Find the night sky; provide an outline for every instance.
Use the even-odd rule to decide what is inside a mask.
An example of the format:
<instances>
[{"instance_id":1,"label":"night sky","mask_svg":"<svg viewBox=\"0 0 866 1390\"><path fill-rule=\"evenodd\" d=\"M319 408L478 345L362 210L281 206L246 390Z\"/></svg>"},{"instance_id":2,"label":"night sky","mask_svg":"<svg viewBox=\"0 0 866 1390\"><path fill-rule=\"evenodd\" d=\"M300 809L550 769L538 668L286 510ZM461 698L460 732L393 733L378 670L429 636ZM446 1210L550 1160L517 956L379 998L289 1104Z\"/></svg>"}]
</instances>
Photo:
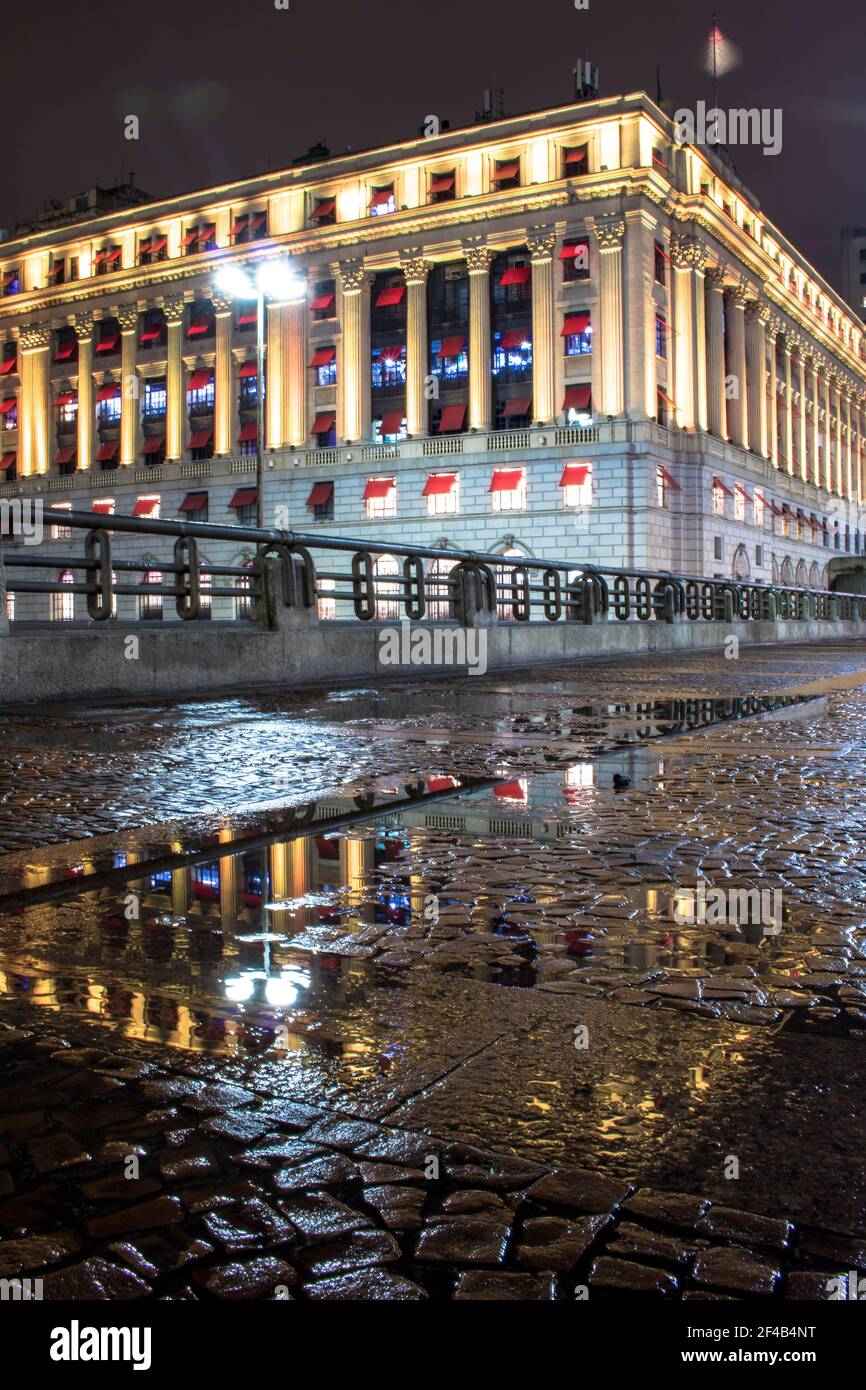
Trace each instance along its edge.
<instances>
[{"instance_id":1,"label":"night sky","mask_svg":"<svg viewBox=\"0 0 866 1390\"><path fill-rule=\"evenodd\" d=\"M503 88L506 114L570 101L574 60L589 56L598 65L601 96L656 88L656 63L661 64L663 92L673 108L712 98L712 81L701 69L713 8L691 0L590 0L590 10L576 11L573 0L498 1L460 0L371 4L361 0L291 0L288 11L276 10L273 0L152 0L133 6L98 0L79 6L48 0L15 4L4 20L2 59L4 109L14 119L0 201L0 226L10 229L54 199L129 177L157 197L285 166L319 140L338 153L411 137L429 112L460 126L471 121L493 79ZM719 27L740 48L740 66L719 83L719 106L778 107L783 110L783 148L775 158L744 147L732 151L736 166L765 211L833 284L838 285L839 230L845 223L866 223L864 144L866 133L866 6L859 0L728 0L719 6ZM140 117L141 139L134 143L123 139L123 117L132 112Z\"/></svg>"}]
</instances>

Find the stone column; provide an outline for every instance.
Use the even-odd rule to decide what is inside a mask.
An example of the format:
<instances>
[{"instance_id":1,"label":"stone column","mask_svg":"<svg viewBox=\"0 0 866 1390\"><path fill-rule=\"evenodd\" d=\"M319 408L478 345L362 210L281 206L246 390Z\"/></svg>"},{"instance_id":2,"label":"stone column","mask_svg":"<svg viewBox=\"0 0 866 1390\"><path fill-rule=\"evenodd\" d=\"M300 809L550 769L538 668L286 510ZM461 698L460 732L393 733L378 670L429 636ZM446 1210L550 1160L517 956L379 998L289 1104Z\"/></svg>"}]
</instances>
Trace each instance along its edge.
<instances>
[{"instance_id":1,"label":"stone column","mask_svg":"<svg viewBox=\"0 0 866 1390\"><path fill-rule=\"evenodd\" d=\"M705 309L707 348L707 382L708 428L711 434L721 439L727 439L727 405L725 391L724 318L724 282L725 272L723 267L712 267L705 274Z\"/></svg>"},{"instance_id":2,"label":"stone column","mask_svg":"<svg viewBox=\"0 0 866 1390\"><path fill-rule=\"evenodd\" d=\"M770 349L770 390L768 420L768 429L770 437L770 457L776 470L780 467L778 444L779 386L778 378L777 347L780 330L780 321L771 315L767 328L767 332Z\"/></svg>"},{"instance_id":3,"label":"stone column","mask_svg":"<svg viewBox=\"0 0 866 1390\"><path fill-rule=\"evenodd\" d=\"M793 416L792 354L792 342L790 336L786 333L784 343L784 353L785 361L784 365L785 437L784 451L786 458L786 470L789 475L793 476L795 469L793 454L794 435L793 430Z\"/></svg>"},{"instance_id":4,"label":"stone column","mask_svg":"<svg viewBox=\"0 0 866 1390\"><path fill-rule=\"evenodd\" d=\"M490 269L494 253L487 246L474 243L464 243L470 286L469 371L469 426L479 431L489 430L492 422L492 387L491 364L492 358Z\"/></svg>"},{"instance_id":5,"label":"stone column","mask_svg":"<svg viewBox=\"0 0 866 1390\"><path fill-rule=\"evenodd\" d=\"M845 474L846 497L850 500L855 500L854 483L852 426L852 402L847 387L844 394L844 417L846 440L844 476Z\"/></svg>"},{"instance_id":6,"label":"stone column","mask_svg":"<svg viewBox=\"0 0 866 1390\"><path fill-rule=\"evenodd\" d=\"M137 305L125 305L113 310L122 334L121 359L121 406L120 467L134 467L137 461L138 427L141 414L139 400L140 383L136 370L136 339L139 315Z\"/></svg>"},{"instance_id":7,"label":"stone column","mask_svg":"<svg viewBox=\"0 0 866 1390\"><path fill-rule=\"evenodd\" d=\"M94 420L93 359L93 314L81 313L73 316L70 321L75 328L78 344L77 421L77 469L86 471L91 469L93 460Z\"/></svg>"},{"instance_id":8,"label":"stone column","mask_svg":"<svg viewBox=\"0 0 866 1390\"><path fill-rule=\"evenodd\" d=\"M49 386L50 350L52 334L51 324L36 324L22 327L19 334L19 349L22 353L21 388L19 394L19 436L21 476L30 476L47 472L51 462L52 447L51 408Z\"/></svg>"},{"instance_id":9,"label":"stone column","mask_svg":"<svg viewBox=\"0 0 866 1390\"><path fill-rule=\"evenodd\" d=\"M800 466L799 475L803 481L808 481L807 423L806 408L806 370L804 356L803 345L800 341L798 348L797 388L800 400L800 409L797 446Z\"/></svg>"},{"instance_id":10,"label":"stone column","mask_svg":"<svg viewBox=\"0 0 866 1390\"><path fill-rule=\"evenodd\" d=\"M748 414L748 392L745 338L745 308L747 301L746 291L742 285L729 292L727 299L727 333L729 345L729 362L734 381L734 389L728 402L728 423L731 441L745 449L749 449Z\"/></svg>"},{"instance_id":11,"label":"stone column","mask_svg":"<svg viewBox=\"0 0 866 1390\"><path fill-rule=\"evenodd\" d=\"M596 413L606 416L617 416L623 413L624 399L623 326L622 315L622 253L625 225L622 219L615 216L596 220L594 228L600 267L599 275L601 375L601 396Z\"/></svg>"},{"instance_id":12,"label":"stone column","mask_svg":"<svg viewBox=\"0 0 866 1390\"><path fill-rule=\"evenodd\" d=\"M232 296L218 292L211 295L216 321L216 341L214 383L215 398L214 405L214 456L227 456L233 453L234 445L235 395L234 366L231 349L233 302Z\"/></svg>"},{"instance_id":13,"label":"stone column","mask_svg":"<svg viewBox=\"0 0 866 1390\"><path fill-rule=\"evenodd\" d=\"M823 485L828 493L833 493L833 450L831 430L831 410L829 368L824 364L822 383L823 391L824 429L823 433L824 443L824 452Z\"/></svg>"},{"instance_id":14,"label":"stone column","mask_svg":"<svg viewBox=\"0 0 866 1390\"><path fill-rule=\"evenodd\" d=\"M180 459L185 451L187 416L186 385L183 358L183 326L185 303L182 297L165 300L163 307L167 328L167 399L166 422L166 460Z\"/></svg>"},{"instance_id":15,"label":"stone column","mask_svg":"<svg viewBox=\"0 0 866 1390\"><path fill-rule=\"evenodd\" d=\"M655 320L657 309L654 297L654 248L656 237L664 244L665 234L655 218L647 210L626 212L625 219L623 294L624 292L626 410L629 420L643 420L656 417L657 408L657 375L655 351ZM556 349L561 376L557 377L561 385L564 377L562 346Z\"/></svg>"},{"instance_id":16,"label":"stone column","mask_svg":"<svg viewBox=\"0 0 866 1390\"><path fill-rule=\"evenodd\" d=\"M421 248L414 247L402 253L401 258L407 289L407 358L406 409L407 431L411 437L428 434L428 405L425 388L429 367L427 304L427 286L430 264L421 253Z\"/></svg>"},{"instance_id":17,"label":"stone column","mask_svg":"<svg viewBox=\"0 0 866 1390\"><path fill-rule=\"evenodd\" d=\"M835 413L834 446L834 470L835 490L840 497L844 494L842 447L841 389L841 380L838 373L834 372L833 379L833 405Z\"/></svg>"},{"instance_id":18,"label":"stone column","mask_svg":"<svg viewBox=\"0 0 866 1390\"><path fill-rule=\"evenodd\" d=\"M855 402L857 429L855 466L856 494L858 506L862 506L864 499L864 484L866 480L864 476L863 454L864 434L866 427L866 419L863 414L866 409L866 397L862 392L857 395Z\"/></svg>"},{"instance_id":19,"label":"stone column","mask_svg":"<svg viewBox=\"0 0 866 1390\"><path fill-rule=\"evenodd\" d=\"M285 413L284 441L288 446L303 447L308 440L307 403L308 334L308 312L306 298L285 304Z\"/></svg>"},{"instance_id":20,"label":"stone column","mask_svg":"<svg viewBox=\"0 0 866 1390\"><path fill-rule=\"evenodd\" d=\"M812 405L811 439L812 461L812 481L816 486L821 487L820 447L819 443L820 433L820 412L818 362L816 356L810 356L809 360L812 388L811 393Z\"/></svg>"},{"instance_id":21,"label":"stone column","mask_svg":"<svg viewBox=\"0 0 866 1390\"><path fill-rule=\"evenodd\" d=\"M704 268L706 261L706 249L699 239L693 236L677 235L671 243L671 256L674 278L674 337L675 397L677 404L678 423L684 428L706 430L708 421L707 378L707 354L705 308Z\"/></svg>"},{"instance_id":22,"label":"stone column","mask_svg":"<svg viewBox=\"0 0 866 1390\"><path fill-rule=\"evenodd\" d=\"M342 410L338 414L338 433L345 441L356 443L371 432L371 415L370 276L359 259L339 263L342 336L338 351L338 404L342 401Z\"/></svg>"},{"instance_id":23,"label":"stone column","mask_svg":"<svg viewBox=\"0 0 866 1390\"><path fill-rule=\"evenodd\" d=\"M767 425L765 324L769 316L767 308L759 300L749 301L745 313L746 345L746 368L748 379L748 430L751 450L765 459L768 453Z\"/></svg>"},{"instance_id":24,"label":"stone column","mask_svg":"<svg viewBox=\"0 0 866 1390\"><path fill-rule=\"evenodd\" d=\"M533 420L543 424L553 423L557 412L556 397L555 321L554 314L553 259L556 236L552 228L534 228L527 240L532 268Z\"/></svg>"}]
</instances>

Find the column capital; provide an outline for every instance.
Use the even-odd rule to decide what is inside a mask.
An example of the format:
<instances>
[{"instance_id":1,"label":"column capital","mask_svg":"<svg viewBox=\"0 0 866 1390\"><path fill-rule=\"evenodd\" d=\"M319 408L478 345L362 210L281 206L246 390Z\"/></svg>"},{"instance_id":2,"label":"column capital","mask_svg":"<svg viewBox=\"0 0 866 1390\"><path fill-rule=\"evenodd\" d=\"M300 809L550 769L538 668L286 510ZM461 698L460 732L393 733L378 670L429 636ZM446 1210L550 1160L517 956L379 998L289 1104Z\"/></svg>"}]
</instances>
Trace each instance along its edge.
<instances>
[{"instance_id":1,"label":"column capital","mask_svg":"<svg viewBox=\"0 0 866 1390\"><path fill-rule=\"evenodd\" d=\"M234 300L231 295L220 291L216 291L211 293L210 297L216 317L224 317L228 316L232 313L234 305Z\"/></svg>"},{"instance_id":2,"label":"column capital","mask_svg":"<svg viewBox=\"0 0 866 1390\"><path fill-rule=\"evenodd\" d=\"M32 352L48 347L51 341L52 327L48 322L21 326L19 333L19 341L24 352Z\"/></svg>"},{"instance_id":3,"label":"column capital","mask_svg":"<svg viewBox=\"0 0 866 1390\"><path fill-rule=\"evenodd\" d=\"M163 312L167 325L177 324L182 321L186 307L186 300L181 296L168 297L163 300L162 306Z\"/></svg>"},{"instance_id":4,"label":"column capital","mask_svg":"<svg viewBox=\"0 0 866 1390\"><path fill-rule=\"evenodd\" d=\"M556 244L556 232L552 227L532 227L527 235L527 246L530 252L532 264L543 264L552 261L554 249Z\"/></svg>"},{"instance_id":5,"label":"column capital","mask_svg":"<svg viewBox=\"0 0 866 1390\"><path fill-rule=\"evenodd\" d=\"M113 314L117 321L122 334L126 334L133 333L137 329L139 313L137 305L122 305L113 310Z\"/></svg>"},{"instance_id":6,"label":"column capital","mask_svg":"<svg viewBox=\"0 0 866 1390\"><path fill-rule=\"evenodd\" d=\"M425 285L433 264L425 258L421 247L412 247L401 251L401 266L407 285Z\"/></svg>"},{"instance_id":7,"label":"column capital","mask_svg":"<svg viewBox=\"0 0 866 1390\"><path fill-rule=\"evenodd\" d=\"M725 287L725 279L727 272L725 267L721 265L714 265L705 269L705 279L707 286L712 290L723 294Z\"/></svg>"},{"instance_id":8,"label":"column capital","mask_svg":"<svg viewBox=\"0 0 866 1390\"><path fill-rule=\"evenodd\" d=\"M757 322L766 327L771 317L768 305L761 298L753 298L747 302L745 310L746 319L748 323L752 323Z\"/></svg>"},{"instance_id":9,"label":"column capital","mask_svg":"<svg viewBox=\"0 0 866 1390\"><path fill-rule=\"evenodd\" d=\"M749 301L749 290L744 284L739 284L731 287L727 291L727 296L733 306L744 311Z\"/></svg>"},{"instance_id":10,"label":"column capital","mask_svg":"<svg viewBox=\"0 0 866 1390\"><path fill-rule=\"evenodd\" d=\"M706 246L698 237L687 234L677 234L671 240L671 257L674 268L682 270L703 271L706 264L708 252Z\"/></svg>"},{"instance_id":11,"label":"column capital","mask_svg":"<svg viewBox=\"0 0 866 1390\"><path fill-rule=\"evenodd\" d=\"M338 271L343 294L358 294L371 284L371 276L365 268L362 260L354 259L339 262Z\"/></svg>"},{"instance_id":12,"label":"column capital","mask_svg":"<svg viewBox=\"0 0 866 1390\"><path fill-rule=\"evenodd\" d=\"M464 253L470 275L483 274L488 274L494 255L494 250L482 241L473 238L463 242Z\"/></svg>"},{"instance_id":13,"label":"column capital","mask_svg":"<svg viewBox=\"0 0 866 1390\"><path fill-rule=\"evenodd\" d=\"M625 231L625 220L617 215L612 215L594 220L593 231L601 253L620 251L622 247Z\"/></svg>"},{"instance_id":14,"label":"column capital","mask_svg":"<svg viewBox=\"0 0 866 1390\"><path fill-rule=\"evenodd\" d=\"M94 322L94 316L92 312L81 312L69 316L69 323L74 329L79 343L92 340Z\"/></svg>"}]
</instances>

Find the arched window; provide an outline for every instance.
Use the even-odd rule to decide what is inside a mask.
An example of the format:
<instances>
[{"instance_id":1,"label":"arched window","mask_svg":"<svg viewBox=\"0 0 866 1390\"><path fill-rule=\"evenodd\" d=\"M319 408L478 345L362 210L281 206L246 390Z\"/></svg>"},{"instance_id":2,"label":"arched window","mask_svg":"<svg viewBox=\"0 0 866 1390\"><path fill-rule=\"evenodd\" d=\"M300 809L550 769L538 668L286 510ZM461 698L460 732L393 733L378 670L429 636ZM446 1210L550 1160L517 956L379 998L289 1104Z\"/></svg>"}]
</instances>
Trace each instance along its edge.
<instances>
[{"instance_id":1,"label":"arched window","mask_svg":"<svg viewBox=\"0 0 866 1390\"><path fill-rule=\"evenodd\" d=\"M494 569L497 592L497 613L499 620L513 620L512 595L512 566L498 565ZM528 553L523 547L512 545L501 552L504 558L519 560L528 557Z\"/></svg>"},{"instance_id":2,"label":"arched window","mask_svg":"<svg viewBox=\"0 0 866 1390\"><path fill-rule=\"evenodd\" d=\"M427 618L436 621L448 620L452 615L452 606L450 593L444 582L457 562L443 558L434 560L429 563L425 574L427 599Z\"/></svg>"},{"instance_id":3,"label":"arched window","mask_svg":"<svg viewBox=\"0 0 866 1390\"><path fill-rule=\"evenodd\" d=\"M158 621L163 619L163 598L161 594L153 593L142 593L138 599L138 616L141 621ZM144 572L143 581L144 585L162 585L162 575L159 570L151 569Z\"/></svg>"},{"instance_id":4,"label":"arched window","mask_svg":"<svg viewBox=\"0 0 866 1390\"><path fill-rule=\"evenodd\" d=\"M400 596L402 592L401 584L391 577L400 574L400 566L397 559L390 555L381 555L374 563L377 621L394 621L400 618L401 611Z\"/></svg>"},{"instance_id":5,"label":"arched window","mask_svg":"<svg viewBox=\"0 0 866 1390\"><path fill-rule=\"evenodd\" d=\"M74 620L74 594L59 592L51 595L50 607L52 620L60 622L70 622ZM75 583L73 571L65 570L58 577L58 582L65 585L71 585Z\"/></svg>"},{"instance_id":6,"label":"arched window","mask_svg":"<svg viewBox=\"0 0 866 1390\"><path fill-rule=\"evenodd\" d=\"M775 554L772 555L772 580L774 584L780 583L780 572L778 560Z\"/></svg>"},{"instance_id":7,"label":"arched window","mask_svg":"<svg viewBox=\"0 0 866 1390\"><path fill-rule=\"evenodd\" d=\"M809 583L810 587L815 588L821 587L821 573L820 568L817 562L813 561L810 567L809 578Z\"/></svg>"},{"instance_id":8,"label":"arched window","mask_svg":"<svg viewBox=\"0 0 866 1390\"><path fill-rule=\"evenodd\" d=\"M750 577L750 565L748 555L745 546L741 544L737 548L734 554L732 569L732 576L736 581L743 582L748 581Z\"/></svg>"},{"instance_id":9,"label":"arched window","mask_svg":"<svg viewBox=\"0 0 866 1390\"><path fill-rule=\"evenodd\" d=\"M796 585L800 587L806 587L808 583L808 578L807 567L805 561L801 559L796 567L795 580Z\"/></svg>"},{"instance_id":10,"label":"arched window","mask_svg":"<svg viewBox=\"0 0 866 1390\"><path fill-rule=\"evenodd\" d=\"M782 564L781 571L781 584L790 585L794 583L794 572L792 563L790 557L785 557Z\"/></svg>"}]
</instances>

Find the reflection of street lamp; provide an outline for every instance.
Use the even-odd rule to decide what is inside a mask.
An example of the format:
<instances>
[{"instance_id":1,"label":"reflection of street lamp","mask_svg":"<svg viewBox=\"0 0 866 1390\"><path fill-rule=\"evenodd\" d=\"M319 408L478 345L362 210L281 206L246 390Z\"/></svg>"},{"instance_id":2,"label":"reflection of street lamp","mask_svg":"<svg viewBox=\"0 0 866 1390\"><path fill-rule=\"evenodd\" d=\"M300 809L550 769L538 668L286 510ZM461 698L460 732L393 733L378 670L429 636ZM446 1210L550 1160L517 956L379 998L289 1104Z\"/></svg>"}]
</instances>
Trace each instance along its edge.
<instances>
[{"instance_id":1,"label":"reflection of street lamp","mask_svg":"<svg viewBox=\"0 0 866 1390\"><path fill-rule=\"evenodd\" d=\"M237 265L226 266L218 275L219 288L234 299L256 300L257 307L256 408L256 470L257 492L257 527L263 530L265 523L264 487L264 308L266 299L296 302L303 298L305 291L304 283L294 273L285 259L260 262L249 271Z\"/></svg>"}]
</instances>

